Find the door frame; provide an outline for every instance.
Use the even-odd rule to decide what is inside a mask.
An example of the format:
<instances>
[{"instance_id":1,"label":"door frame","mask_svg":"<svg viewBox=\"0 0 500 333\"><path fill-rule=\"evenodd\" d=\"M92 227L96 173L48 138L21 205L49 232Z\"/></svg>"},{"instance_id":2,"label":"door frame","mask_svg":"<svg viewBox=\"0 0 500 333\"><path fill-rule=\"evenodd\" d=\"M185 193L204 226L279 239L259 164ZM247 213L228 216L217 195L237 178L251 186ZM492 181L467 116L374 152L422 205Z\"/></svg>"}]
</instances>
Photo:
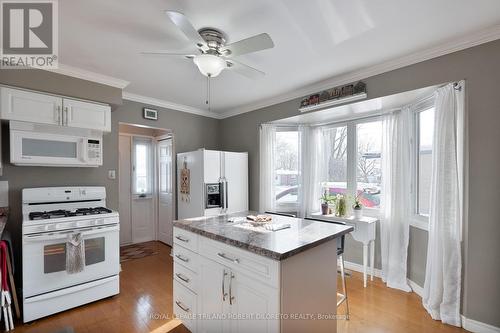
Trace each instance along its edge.
<instances>
[{"instance_id":1,"label":"door frame","mask_svg":"<svg viewBox=\"0 0 500 333\"><path fill-rule=\"evenodd\" d=\"M172 227L176 217L177 182L176 171L176 159L175 140L175 136L173 132L171 132L168 134L159 136L154 138L155 146L155 194L155 205L156 209L155 214L155 237L158 242L159 240L160 215L159 204L159 183L160 181L158 164L159 158L157 149L159 141L170 139L172 146L171 162L172 196Z\"/></svg>"}]
</instances>

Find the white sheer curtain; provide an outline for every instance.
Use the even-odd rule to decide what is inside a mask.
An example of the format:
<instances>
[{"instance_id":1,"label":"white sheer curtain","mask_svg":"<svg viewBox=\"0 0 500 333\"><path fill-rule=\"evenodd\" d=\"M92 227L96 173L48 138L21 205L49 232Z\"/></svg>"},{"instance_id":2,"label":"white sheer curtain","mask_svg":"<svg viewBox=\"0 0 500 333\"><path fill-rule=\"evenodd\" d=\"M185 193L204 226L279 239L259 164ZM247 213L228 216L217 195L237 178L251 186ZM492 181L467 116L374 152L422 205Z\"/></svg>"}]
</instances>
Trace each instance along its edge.
<instances>
[{"instance_id":1,"label":"white sheer curtain","mask_svg":"<svg viewBox=\"0 0 500 333\"><path fill-rule=\"evenodd\" d=\"M275 199L274 188L275 168L274 164L275 156L275 150L276 126L269 124L262 124L260 128L260 162L259 195L259 212L271 211L275 211Z\"/></svg>"},{"instance_id":2,"label":"white sheer curtain","mask_svg":"<svg viewBox=\"0 0 500 333\"><path fill-rule=\"evenodd\" d=\"M298 216L303 217L310 216L312 213L320 211L321 182L324 178L323 177L325 163L323 163L324 153L324 143L322 139L322 128L318 127L299 126L300 139L299 152L299 162L300 173L299 188L299 203Z\"/></svg>"},{"instance_id":3,"label":"white sheer curtain","mask_svg":"<svg viewBox=\"0 0 500 333\"><path fill-rule=\"evenodd\" d=\"M407 282L407 251L409 239L409 226L411 201L411 161L410 138L411 132L411 116L409 108L406 108L383 116L382 163L382 193L381 204L382 208L381 221L382 278L388 287L395 288L409 292L411 290Z\"/></svg>"},{"instance_id":4,"label":"white sheer curtain","mask_svg":"<svg viewBox=\"0 0 500 333\"><path fill-rule=\"evenodd\" d=\"M461 327L460 306L461 282L461 232L462 226L463 160L464 82L459 83L461 90L455 89L452 83L436 90L435 111L435 125L432 160L432 173L430 189L430 205L429 234L426 271L423 300L423 304L433 319L440 320L445 323Z\"/></svg>"}]
</instances>

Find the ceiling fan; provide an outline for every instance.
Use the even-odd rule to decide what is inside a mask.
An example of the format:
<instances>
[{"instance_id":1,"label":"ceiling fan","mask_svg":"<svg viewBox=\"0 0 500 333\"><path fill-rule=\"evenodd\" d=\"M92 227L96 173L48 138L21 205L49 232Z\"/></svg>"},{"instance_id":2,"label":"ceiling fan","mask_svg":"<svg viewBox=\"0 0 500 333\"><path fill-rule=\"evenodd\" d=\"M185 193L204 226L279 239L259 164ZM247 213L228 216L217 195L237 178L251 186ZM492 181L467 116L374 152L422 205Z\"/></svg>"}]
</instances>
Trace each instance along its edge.
<instances>
[{"instance_id":1,"label":"ceiling fan","mask_svg":"<svg viewBox=\"0 0 500 333\"><path fill-rule=\"evenodd\" d=\"M267 33L263 33L232 43L226 44L226 35L221 31L214 28L202 28L197 31L185 15L179 12L167 10L165 12L170 19L196 47L198 52L191 54L181 54L163 50L144 52L141 54L150 55L160 55L178 57L184 57L188 59L192 59L201 73L209 78L217 77L224 69L229 69L250 78L256 78L266 74L264 72L235 60L234 57L271 48L273 48L274 44L271 38Z\"/></svg>"}]
</instances>

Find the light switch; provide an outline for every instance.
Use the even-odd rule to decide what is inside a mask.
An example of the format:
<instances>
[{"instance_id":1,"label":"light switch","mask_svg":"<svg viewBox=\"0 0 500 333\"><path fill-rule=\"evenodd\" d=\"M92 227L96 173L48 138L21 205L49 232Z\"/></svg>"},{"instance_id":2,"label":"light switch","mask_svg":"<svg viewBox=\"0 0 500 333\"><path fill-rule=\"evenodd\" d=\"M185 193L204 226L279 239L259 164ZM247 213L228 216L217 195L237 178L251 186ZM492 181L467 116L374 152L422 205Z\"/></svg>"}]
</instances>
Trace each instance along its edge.
<instances>
[{"instance_id":1,"label":"light switch","mask_svg":"<svg viewBox=\"0 0 500 333\"><path fill-rule=\"evenodd\" d=\"M108 170L108 178L113 180L116 179L116 170Z\"/></svg>"}]
</instances>

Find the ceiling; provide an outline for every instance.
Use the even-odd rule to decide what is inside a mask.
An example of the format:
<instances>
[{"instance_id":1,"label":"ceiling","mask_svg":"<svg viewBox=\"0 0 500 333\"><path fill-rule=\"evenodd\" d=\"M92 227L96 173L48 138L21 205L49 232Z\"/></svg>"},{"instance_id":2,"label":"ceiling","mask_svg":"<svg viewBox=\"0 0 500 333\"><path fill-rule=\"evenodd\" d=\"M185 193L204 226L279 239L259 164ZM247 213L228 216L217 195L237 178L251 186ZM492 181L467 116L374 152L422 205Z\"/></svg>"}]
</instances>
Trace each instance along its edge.
<instances>
[{"instance_id":1,"label":"ceiling","mask_svg":"<svg viewBox=\"0 0 500 333\"><path fill-rule=\"evenodd\" d=\"M226 33L228 42L235 41L266 31L274 40L275 48L237 57L240 61L266 72L266 76L257 80L252 80L230 71L224 71L212 81L211 112L216 115L233 113L237 110L249 110L266 100L270 100L332 77L408 55L475 32L500 24L500 1L496 0L420 0L387 0L383 1L363 0L251 0L216 0L206 1L184 0L167 1L155 0L67 0L59 2L60 63L73 67L129 81L126 92L186 106L194 110L206 110L206 79L190 60L139 55L141 51L160 49L189 52L193 46L168 19L162 10L169 9L183 12L197 29L204 27L215 27Z\"/></svg>"},{"instance_id":2,"label":"ceiling","mask_svg":"<svg viewBox=\"0 0 500 333\"><path fill-rule=\"evenodd\" d=\"M423 99L431 96L439 86L430 86L423 88L414 90L386 96L330 108L314 112L308 112L295 116L274 121L272 123L284 125L293 125L306 124L319 125L363 118L371 116L379 115L399 109L407 105L413 104Z\"/></svg>"}]
</instances>

